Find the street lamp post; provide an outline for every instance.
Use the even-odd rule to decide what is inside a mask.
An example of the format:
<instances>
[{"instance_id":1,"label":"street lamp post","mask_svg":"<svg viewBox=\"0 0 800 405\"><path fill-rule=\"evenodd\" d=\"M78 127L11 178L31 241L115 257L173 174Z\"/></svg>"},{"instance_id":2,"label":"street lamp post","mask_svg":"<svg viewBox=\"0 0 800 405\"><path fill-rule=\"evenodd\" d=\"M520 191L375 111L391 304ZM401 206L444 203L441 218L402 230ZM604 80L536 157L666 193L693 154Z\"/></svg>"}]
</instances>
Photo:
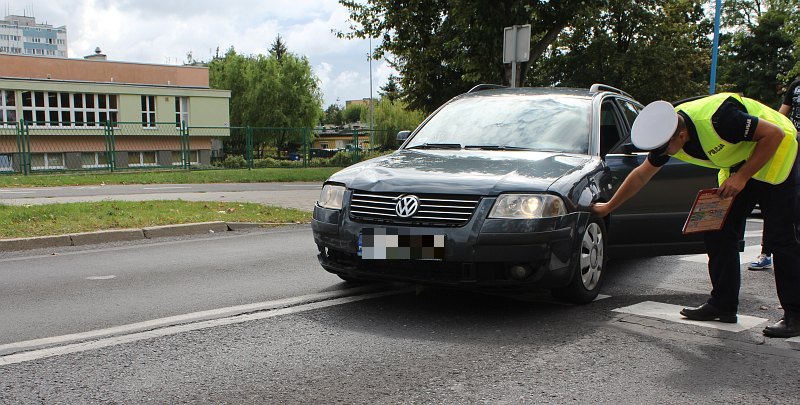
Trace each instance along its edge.
<instances>
[{"instance_id":1,"label":"street lamp post","mask_svg":"<svg viewBox=\"0 0 800 405\"><path fill-rule=\"evenodd\" d=\"M721 0L716 0L716 7L714 28L714 32L712 52L712 62L710 76L709 94L711 95L715 94L716 82L717 59L718 53L719 35L721 15Z\"/></svg>"},{"instance_id":2,"label":"street lamp post","mask_svg":"<svg viewBox=\"0 0 800 405\"><path fill-rule=\"evenodd\" d=\"M373 93L372 70L372 59L373 52L372 43L372 39L370 36L369 43L370 50L369 57L369 63L370 85L370 106L369 104L370 112L370 149L374 149L374 122L373 109L374 111L373 102Z\"/></svg>"}]
</instances>

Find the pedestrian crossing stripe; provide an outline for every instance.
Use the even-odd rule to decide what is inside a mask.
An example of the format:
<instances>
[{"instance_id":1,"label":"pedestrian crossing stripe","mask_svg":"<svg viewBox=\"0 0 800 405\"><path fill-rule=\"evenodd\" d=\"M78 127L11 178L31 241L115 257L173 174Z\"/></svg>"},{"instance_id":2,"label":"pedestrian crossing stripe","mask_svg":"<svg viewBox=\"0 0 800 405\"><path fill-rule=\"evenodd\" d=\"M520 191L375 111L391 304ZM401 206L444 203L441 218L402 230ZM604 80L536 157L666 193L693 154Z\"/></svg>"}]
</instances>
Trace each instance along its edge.
<instances>
[{"instance_id":1,"label":"pedestrian crossing stripe","mask_svg":"<svg viewBox=\"0 0 800 405\"><path fill-rule=\"evenodd\" d=\"M683 306L669 304L650 301L646 301L626 307L619 308L612 310L616 312L665 320L673 322L681 323L734 332L741 332L755 327L768 321L768 319L744 315L738 315L738 323L725 323L713 321L694 321L683 317L680 313Z\"/></svg>"}]
</instances>

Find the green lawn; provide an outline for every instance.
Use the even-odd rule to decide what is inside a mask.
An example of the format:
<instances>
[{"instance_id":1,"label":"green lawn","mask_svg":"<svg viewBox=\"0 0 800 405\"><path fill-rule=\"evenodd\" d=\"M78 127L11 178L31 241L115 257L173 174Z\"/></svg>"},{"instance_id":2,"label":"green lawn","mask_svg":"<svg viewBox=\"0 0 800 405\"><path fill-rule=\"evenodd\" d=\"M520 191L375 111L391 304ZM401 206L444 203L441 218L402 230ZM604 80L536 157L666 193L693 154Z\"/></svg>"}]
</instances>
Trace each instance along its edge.
<instances>
[{"instance_id":1,"label":"green lawn","mask_svg":"<svg viewBox=\"0 0 800 405\"><path fill-rule=\"evenodd\" d=\"M266 182L322 182L335 172L342 168L265 168L249 170L244 169L181 171L139 172L60 174L35 174L26 176L20 175L0 175L0 187L31 187L126 184L176 184L199 183L243 183Z\"/></svg>"},{"instance_id":2,"label":"green lawn","mask_svg":"<svg viewBox=\"0 0 800 405\"><path fill-rule=\"evenodd\" d=\"M311 213L298 210L266 206L254 203L220 202L154 201L135 202L106 201L96 202L18 206L0 205L0 238L14 238L53 235L114 229L137 228L152 226L214 221L276 223L309 223L311 218Z\"/></svg>"}]
</instances>

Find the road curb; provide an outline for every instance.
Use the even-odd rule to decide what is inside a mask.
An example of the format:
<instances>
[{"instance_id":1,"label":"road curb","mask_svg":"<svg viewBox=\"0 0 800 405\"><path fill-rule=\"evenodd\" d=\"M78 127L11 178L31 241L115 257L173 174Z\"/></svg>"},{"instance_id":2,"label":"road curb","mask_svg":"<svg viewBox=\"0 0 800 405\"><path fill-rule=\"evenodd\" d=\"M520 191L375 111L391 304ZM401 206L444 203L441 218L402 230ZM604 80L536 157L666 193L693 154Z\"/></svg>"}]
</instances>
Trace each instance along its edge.
<instances>
[{"instance_id":1,"label":"road curb","mask_svg":"<svg viewBox=\"0 0 800 405\"><path fill-rule=\"evenodd\" d=\"M147 227L142 229L145 238L149 239L161 237L178 236L222 232L228 231L227 223L219 221L221 222L212 222L196 223Z\"/></svg>"},{"instance_id":2,"label":"road curb","mask_svg":"<svg viewBox=\"0 0 800 405\"><path fill-rule=\"evenodd\" d=\"M266 223L244 222L223 222L212 222L181 224L127 229L119 229L82 233L24 238L0 239L0 252L8 252L48 248L65 247L138 240L168 237L182 236L245 230L285 225L296 225L292 223Z\"/></svg>"}]
</instances>

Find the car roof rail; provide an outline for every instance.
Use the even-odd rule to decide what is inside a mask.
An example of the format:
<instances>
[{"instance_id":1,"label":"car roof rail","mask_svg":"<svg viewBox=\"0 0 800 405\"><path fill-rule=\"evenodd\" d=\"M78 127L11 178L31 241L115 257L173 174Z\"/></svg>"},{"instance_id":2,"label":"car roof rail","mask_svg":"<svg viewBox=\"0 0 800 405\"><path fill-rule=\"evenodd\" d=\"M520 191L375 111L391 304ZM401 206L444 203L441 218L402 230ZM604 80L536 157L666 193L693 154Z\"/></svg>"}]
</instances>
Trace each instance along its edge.
<instances>
[{"instance_id":1,"label":"car roof rail","mask_svg":"<svg viewBox=\"0 0 800 405\"><path fill-rule=\"evenodd\" d=\"M484 90L492 89L507 88L507 86L495 84L478 84L470 89L467 93L471 93Z\"/></svg>"},{"instance_id":2,"label":"car roof rail","mask_svg":"<svg viewBox=\"0 0 800 405\"><path fill-rule=\"evenodd\" d=\"M682 104L688 102L703 98L709 96L707 95L701 95L697 96L694 96L675 101L671 103L674 107Z\"/></svg>"},{"instance_id":3,"label":"car roof rail","mask_svg":"<svg viewBox=\"0 0 800 405\"><path fill-rule=\"evenodd\" d=\"M616 93L630 98L634 98L631 95L617 88L607 85L599 83L596 83L591 86L589 92L596 93L600 91L608 91Z\"/></svg>"}]
</instances>

